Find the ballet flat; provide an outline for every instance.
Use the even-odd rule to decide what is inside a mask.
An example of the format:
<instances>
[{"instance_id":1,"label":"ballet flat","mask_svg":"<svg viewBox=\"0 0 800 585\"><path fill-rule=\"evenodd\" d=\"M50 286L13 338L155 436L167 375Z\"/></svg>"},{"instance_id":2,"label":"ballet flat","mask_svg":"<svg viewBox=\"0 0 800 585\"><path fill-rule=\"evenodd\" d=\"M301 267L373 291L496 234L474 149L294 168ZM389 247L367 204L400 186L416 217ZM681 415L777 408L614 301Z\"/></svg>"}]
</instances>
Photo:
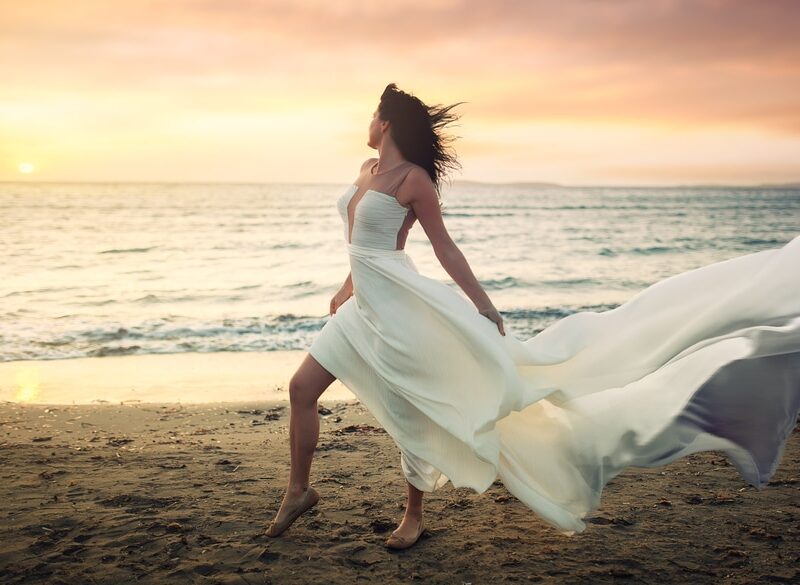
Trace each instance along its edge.
<instances>
[{"instance_id":1,"label":"ballet flat","mask_svg":"<svg viewBox=\"0 0 800 585\"><path fill-rule=\"evenodd\" d=\"M282 533L298 518L305 512L315 506L319 500L319 495L313 487L309 486L305 493L302 503L288 516L280 523L273 521L269 526L265 533L268 537L277 537Z\"/></svg>"},{"instance_id":2,"label":"ballet flat","mask_svg":"<svg viewBox=\"0 0 800 585\"><path fill-rule=\"evenodd\" d=\"M417 542L425 529L424 520L420 522L420 526L418 531L414 538L397 536L393 534L386 540L386 546L391 549L400 550L409 548Z\"/></svg>"}]
</instances>

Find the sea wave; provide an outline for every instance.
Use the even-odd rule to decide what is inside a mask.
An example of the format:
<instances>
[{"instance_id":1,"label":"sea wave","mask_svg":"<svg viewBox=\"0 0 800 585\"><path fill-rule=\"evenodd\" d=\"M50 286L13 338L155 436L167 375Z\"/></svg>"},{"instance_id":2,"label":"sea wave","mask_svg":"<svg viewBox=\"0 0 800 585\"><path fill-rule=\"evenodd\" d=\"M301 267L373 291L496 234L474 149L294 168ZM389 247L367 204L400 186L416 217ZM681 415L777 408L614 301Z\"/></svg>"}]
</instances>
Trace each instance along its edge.
<instances>
[{"instance_id":1,"label":"sea wave","mask_svg":"<svg viewBox=\"0 0 800 585\"><path fill-rule=\"evenodd\" d=\"M20 360L37 360L146 354L196 352L304 350L330 317L282 313L266 316L243 317L204 321L176 315L136 322L123 323L76 314L63 315L56 321L31 322L24 331L5 330L0 333L5 342L0 353L0 362ZM530 337L554 321L579 311L595 311L611 309L615 305L589 305L591 306L526 308L501 311L508 329L521 338Z\"/></svg>"}]
</instances>

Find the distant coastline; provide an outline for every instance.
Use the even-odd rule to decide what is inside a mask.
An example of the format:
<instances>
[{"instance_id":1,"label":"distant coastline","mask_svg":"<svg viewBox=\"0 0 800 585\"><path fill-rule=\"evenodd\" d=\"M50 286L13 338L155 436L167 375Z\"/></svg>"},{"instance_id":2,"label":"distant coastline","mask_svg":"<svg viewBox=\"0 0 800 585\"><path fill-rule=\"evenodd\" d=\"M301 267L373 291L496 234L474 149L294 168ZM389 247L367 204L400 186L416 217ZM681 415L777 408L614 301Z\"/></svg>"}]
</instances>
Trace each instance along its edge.
<instances>
[{"instance_id":1,"label":"distant coastline","mask_svg":"<svg viewBox=\"0 0 800 585\"><path fill-rule=\"evenodd\" d=\"M742 189L768 188L773 189L800 189L800 182L744 184L688 183L680 183L664 185L610 184L589 184L581 185L534 181L495 182L458 179L452 182L456 185L489 185L513 187L580 188L613 188L628 189L632 188L659 189L689 188ZM337 182L292 182L270 181L125 181L98 180L94 181L38 181L28 180L16 181L0 180L0 185L56 185L61 184L80 185L252 185L323 186L341 184Z\"/></svg>"},{"instance_id":2,"label":"distant coastline","mask_svg":"<svg viewBox=\"0 0 800 585\"><path fill-rule=\"evenodd\" d=\"M747 188L765 188L788 189L796 189L800 188L800 182L784 183L735 184L714 184L710 183L702 184L693 184L655 185L615 184L576 185L552 183L548 182L525 181L509 182L489 182L469 180L455 180L453 184L476 185L496 185L516 187L545 187L568 188L640 188L661 189L684 188L732 188L736 189Z\"/></svg>"}]
</instances>

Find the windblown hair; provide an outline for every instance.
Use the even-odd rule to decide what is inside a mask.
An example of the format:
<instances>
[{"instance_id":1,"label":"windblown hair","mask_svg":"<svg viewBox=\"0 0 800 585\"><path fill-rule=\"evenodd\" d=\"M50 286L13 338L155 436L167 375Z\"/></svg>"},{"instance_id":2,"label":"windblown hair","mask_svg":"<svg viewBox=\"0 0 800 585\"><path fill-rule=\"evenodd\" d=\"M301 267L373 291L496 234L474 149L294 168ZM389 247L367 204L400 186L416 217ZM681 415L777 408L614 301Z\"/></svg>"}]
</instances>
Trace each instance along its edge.
<instances>
[{"instance_id":1,"label":"windblown hair","mask_svg":"<svg viewBox=\"0 0 800 585\"><path fill-rule=\"evenodd\" d=\"M459 116L449 111L456 106L467 102L460 102L447 106L439 104L428 106L414 95L398 89L395 83L391 83L383 90L378 108L380 118L391 123L392 138L405 159L422 167L427 171L441 200L441 179L451 170L461 167L454 152L449 145L455 138L442 133L442 128L448 124L457 120Z\"/></svg>"}]
</instances>

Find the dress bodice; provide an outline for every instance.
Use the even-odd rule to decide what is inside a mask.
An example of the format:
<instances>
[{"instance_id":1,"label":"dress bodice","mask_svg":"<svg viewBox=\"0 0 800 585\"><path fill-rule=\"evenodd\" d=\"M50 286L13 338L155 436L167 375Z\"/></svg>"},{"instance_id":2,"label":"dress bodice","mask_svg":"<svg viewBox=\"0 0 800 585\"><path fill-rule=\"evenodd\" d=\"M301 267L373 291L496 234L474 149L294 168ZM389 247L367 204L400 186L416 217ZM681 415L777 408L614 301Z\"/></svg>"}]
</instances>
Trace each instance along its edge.
<instances>
[{"instance_id":1,"label":"dress bodice","mask_svg":"<svg viewBox=\"0 0 800 585\"><path fill-rule=\"evenodd\" d=\"M364 190L359 186L352 183L338 199L337 206L343 225L345 242L348 242L348 235L352 236L351 244L362 247L385 250L403 249L407 233L414 221L413 209L402 205L393 195L373 189L366 189L357 201L353 201L354 196ZM348 207L355 204L353 211L353 225L351 234Z\"/></svg>"}]
</instances>

